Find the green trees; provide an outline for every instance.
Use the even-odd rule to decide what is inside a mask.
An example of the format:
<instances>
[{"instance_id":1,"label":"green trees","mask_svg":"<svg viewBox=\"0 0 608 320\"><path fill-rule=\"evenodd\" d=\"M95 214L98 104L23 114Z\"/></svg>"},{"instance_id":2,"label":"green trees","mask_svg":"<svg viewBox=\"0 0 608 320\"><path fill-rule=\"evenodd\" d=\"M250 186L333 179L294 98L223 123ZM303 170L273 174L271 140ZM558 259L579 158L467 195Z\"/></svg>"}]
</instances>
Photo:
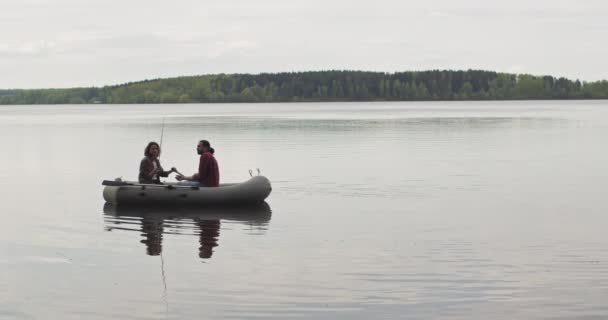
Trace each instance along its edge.
<instances>
[{"instance_id":1,"label":"green trees","mask_svg":"<svg viewBox=\"0 0 608 320\"><path fill-rule=\"evenodd\" d=\"M550 92L548 96L545 90L546 81L541 77L537 77L529 75L518 75L514 90L515 90L515 98L526 99L535 99L550 98Z\"/></svg>"},{"instance_id":2,"label":"green trees","mask_svg":"<svg viewBox=\"0 0 608 320\"><path fill-rule=\"evenodd\" d=\"M599 81L590 83L583 83L582 85L581 92L582 98L593 98L608 99L608 81L603 80Z\"/></svg>"},{"instance_id":3,"label":"green trees","mask_svg":"<svg viewBox=\"0 0 608 320\"><path fill-rule=\"evenodd\" d=\"M473 87L470 82L466 81L462 86L459 92L459 98L463 100L468 100L472 98L473 98Z\"/></svg>"},{"instance_id":4,"label":"green trees","mask_svg":"<svg viewBox=\"0 0 608 320\"><path fill-rule=\"evenodd\" d=\"M0 90L0 104L56 104L79 103L196 103L219 102L278 102L301 101L393 101L416 100L493 100L516 99L608 99L608 80L587 83L549 76L520 75L478 70L457 71L447 70L391 73L331 70L313 72L245 74L221 74L148 80L98 88L43 89L33 90Z\"/></svg>"}]
</instances>

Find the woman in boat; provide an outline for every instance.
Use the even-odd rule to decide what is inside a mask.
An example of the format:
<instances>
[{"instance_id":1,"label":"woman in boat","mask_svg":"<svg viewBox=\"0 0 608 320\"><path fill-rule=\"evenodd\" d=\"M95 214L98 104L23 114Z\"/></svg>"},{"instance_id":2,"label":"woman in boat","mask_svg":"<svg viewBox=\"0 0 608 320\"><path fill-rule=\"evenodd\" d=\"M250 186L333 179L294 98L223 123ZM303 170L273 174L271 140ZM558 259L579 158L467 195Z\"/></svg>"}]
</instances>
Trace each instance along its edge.
<instances>
[{"instance_id":1,"label":"woman in boat","mask_svg":"<svg viewBox=\"0 0 608 320\"><path fill-rule=\"evenodd\" d=\"M146 146L144 153L145 157L140 161L139 178L138 176L139 183L146 184L161 184L160 177L167 177L172 172L176 171L175 168L172 168L168 171L164 171L160 163L159 158L161 152L159 144L153 141Z\"/></svg>"}]
</instances>

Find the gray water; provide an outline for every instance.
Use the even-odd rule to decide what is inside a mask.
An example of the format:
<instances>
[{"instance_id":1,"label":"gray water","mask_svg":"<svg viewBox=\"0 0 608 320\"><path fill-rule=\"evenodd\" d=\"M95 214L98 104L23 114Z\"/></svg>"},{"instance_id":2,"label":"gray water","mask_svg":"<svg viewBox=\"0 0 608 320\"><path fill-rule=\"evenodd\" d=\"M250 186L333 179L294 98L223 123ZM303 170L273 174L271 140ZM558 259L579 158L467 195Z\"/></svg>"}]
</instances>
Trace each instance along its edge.
<instances>
[{"instance_id":1,"label":"gray water","mask_svg":"<svg viewBox=\"0 0 608 320\"><path fill-rule=\"evenodd\" d=\"M239 319L250 318L359 319L608 319L607 169L608 101L532 102L508 102L164 105L0 106L0 145L3 149L0 170L1 217L0 248L0 319ZM147 211L104 207L101 180L119 178L135 180L146 142L159 139L163 130L162 164L189 174L197 169L196 141L208 138L215 148L223 182L245 181L256 167L272 181L273 191L265 205L241 209Z\"/></svg>"}]
</instances>

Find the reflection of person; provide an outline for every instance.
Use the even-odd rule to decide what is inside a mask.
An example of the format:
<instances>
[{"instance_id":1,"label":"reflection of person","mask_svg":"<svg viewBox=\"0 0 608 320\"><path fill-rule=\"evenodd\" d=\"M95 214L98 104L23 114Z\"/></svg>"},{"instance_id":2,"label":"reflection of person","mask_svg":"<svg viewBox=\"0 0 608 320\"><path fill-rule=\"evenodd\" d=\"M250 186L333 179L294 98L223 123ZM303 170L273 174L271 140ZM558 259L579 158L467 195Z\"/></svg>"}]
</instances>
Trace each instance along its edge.
<instances>
[{"instance_id":1,"label":"reflection of person","mask_svg":"<svg viewBox=\"0 0 608 320\"><path fill-rule=\"evenodd\" d=\"M160 255L162 251L163 229L163 219L152 219L144 217L141 222L141 226L142 236L146 237L140 241L140 242L146 245L146 250L148 255L152 256L156 256Z\"/></svg>"},{"instance_id":2,"label":"reflection of person","mask_svg":"<svg viewBox=\"0 0 608 320\"><path fill-rule=\"evenodd\" d=\"M152 184L161 184L160 177L167 177L171 172L176 171L174 167L169 171L164 171L160 163L159 158L161 152L160 147L156 142L150 142L146 147L144 151L145 157L141 160L140 164L139 173L139 183Z\"/></svg>"},{"instance_id":3,"label":"reflection of person","mask_svg":"<svg viewBox=\"0 0 608 320\"><path fill-rule=\"evenodd\" d=\"M218 164L214 156L214 150L210 145L209 141L205 140L201 140L197 146L197 153L200 155L198 172L190 176L184 176L180 175L176 176L176 179L183 182L178 183L181 185L194 186L215 187L219 187L219 169Z\"/></svg>"},{"instance_id":4,"label":"reflection of person","mask_svg":"<svg viewBox=\"0 0 608 320\"><path fill-rule=\"evenodd\" d=\"M200 229L199 244L200 242L199 253L199 257L202 259L207 259L212 257L214 247L218 246L217 240L218 241L220 226L220 220L196 220L195 223Z\"/></svg>"}]
</instances>

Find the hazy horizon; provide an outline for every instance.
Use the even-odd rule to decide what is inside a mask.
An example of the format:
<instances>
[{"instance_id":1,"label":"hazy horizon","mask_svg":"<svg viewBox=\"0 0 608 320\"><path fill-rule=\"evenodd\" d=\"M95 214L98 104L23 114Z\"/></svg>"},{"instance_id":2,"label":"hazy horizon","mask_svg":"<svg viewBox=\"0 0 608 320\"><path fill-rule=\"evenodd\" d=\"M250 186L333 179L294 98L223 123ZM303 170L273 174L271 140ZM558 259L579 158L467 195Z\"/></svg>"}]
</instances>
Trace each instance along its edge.
<instances>
[{"instance_id":1,"label":"hazy horizon","mask_svg":"<svg viewBox=\"0 0 608 320\"><path fill-rule=\"evenodd\" d=\"M0 88L11 89L85 87L111 85L150 79L223 73L266 73L335 70L355 70L393 72L440 69L461 70L471 69L561 77L591 81L608 79L608 45L602 40L608 31L608 3L599 0L571 1L564 0L527 2L523 0L486 2L471 0L456 2L446 0L412 1L380 0L372 2L327 1L313 0L302 2L225 0L220 2L184 0L167 3L153 3L135 0L112 4L99 0L83 2L75 0L4 0L0 6L0 30L4 30L0 42Z\"/></svg>"}]
</instances>

